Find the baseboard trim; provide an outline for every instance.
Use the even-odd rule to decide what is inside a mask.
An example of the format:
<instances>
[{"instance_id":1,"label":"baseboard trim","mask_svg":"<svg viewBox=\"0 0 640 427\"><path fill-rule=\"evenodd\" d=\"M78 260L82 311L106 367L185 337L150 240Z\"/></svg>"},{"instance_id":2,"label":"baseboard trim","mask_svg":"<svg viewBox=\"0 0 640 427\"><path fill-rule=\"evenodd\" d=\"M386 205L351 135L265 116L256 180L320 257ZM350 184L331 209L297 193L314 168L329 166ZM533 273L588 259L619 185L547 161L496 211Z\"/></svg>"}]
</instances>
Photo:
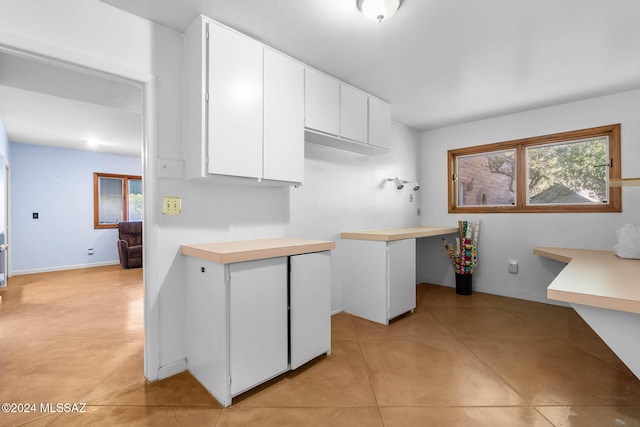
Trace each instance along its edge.
<instances>
[{"instance_id":1,"label":"baseboard trim","mask_svg":"<svg viewBox=\"0 0 640 427\"><path fill-rule=\"evenodd\" d=\"M118 265L120 261L106 261L104 262L72 265L42 268L22 270L16 270L12 271L9 277L13 276L31 274L43 273L60 271L80 269L98 267L114 265Z\"/></svg>"},{"instance_id":2,"label":"baseboard trim","mask_svg":"<svg viewBox=\"0 0 640 427\"><path fill-rule=\"evenodd\" d=\"M187 370L187 362L186 358L185 358L160 367L158 370L158 374L157 379L160 380L167 378Z\"/></svg>"}]
</instances>

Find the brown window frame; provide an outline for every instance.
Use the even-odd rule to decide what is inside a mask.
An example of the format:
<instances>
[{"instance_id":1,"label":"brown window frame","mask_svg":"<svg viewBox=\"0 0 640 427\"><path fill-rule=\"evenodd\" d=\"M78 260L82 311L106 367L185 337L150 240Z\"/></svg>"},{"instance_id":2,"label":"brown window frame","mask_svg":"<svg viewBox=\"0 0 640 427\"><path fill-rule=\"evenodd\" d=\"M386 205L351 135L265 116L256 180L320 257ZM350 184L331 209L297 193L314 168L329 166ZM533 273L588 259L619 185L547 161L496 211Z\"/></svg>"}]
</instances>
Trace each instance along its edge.
<instances>
[{"instance_id":1,"label":"brown window frame","mask_svg":"<svg viewBox=\"0 0 640 427\"><path fill-rule=\"evenodd\" d=\"M128 209L129 203L128 196L129 180L142 180L141 176L106 173L100 173L96 172L93 174L94 180L94 229L103 229L118 228L118 224L99 224L99 178L115 178L123 180L122 196L123 200L123 217L122 221L128 221Z\"/></svg>"},{"instance_id":2,"label":"brown window frame","mask_svg":"<svg viewBox=\"0 0 640 427\"><path fill-rule=\"evenodd\" d=\"M554 205L550 206L534 205L526 205L527 192L525 151L527 147L554 143L567 142L604 136L608 136L609 164L608 184L611 180L621 178L621 124L608 125L534 137L456 149L448 151L448 213L555 213L578 212L622 212L621 188L609 187L609 201L600 205ZM474 154L481 154L510 149L516 149L515 167L516 181L515 196L515 204L500 206L457 206L457 193L458 183L456 175L456 157Z\"/></svg>"}]
</instances>

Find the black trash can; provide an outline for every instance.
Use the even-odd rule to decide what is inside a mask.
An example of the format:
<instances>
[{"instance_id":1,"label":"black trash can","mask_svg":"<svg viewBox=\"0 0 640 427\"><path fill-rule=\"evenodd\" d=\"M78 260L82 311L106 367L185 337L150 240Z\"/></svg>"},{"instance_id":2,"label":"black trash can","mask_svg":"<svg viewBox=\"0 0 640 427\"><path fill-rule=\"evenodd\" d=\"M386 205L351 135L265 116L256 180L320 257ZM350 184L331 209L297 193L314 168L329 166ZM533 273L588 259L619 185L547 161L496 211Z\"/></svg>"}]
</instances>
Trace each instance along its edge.
<instances>
[{"instance_id":1,"label":"black trash can","mask_svg":"<svg viewBox=\"0 0 640 427\"><path fill-rule=\"evenodd\" d=\"M472 274L462 274L456 273L456 293L462 295L472 295Z\"/></svg>"}]
</instances>

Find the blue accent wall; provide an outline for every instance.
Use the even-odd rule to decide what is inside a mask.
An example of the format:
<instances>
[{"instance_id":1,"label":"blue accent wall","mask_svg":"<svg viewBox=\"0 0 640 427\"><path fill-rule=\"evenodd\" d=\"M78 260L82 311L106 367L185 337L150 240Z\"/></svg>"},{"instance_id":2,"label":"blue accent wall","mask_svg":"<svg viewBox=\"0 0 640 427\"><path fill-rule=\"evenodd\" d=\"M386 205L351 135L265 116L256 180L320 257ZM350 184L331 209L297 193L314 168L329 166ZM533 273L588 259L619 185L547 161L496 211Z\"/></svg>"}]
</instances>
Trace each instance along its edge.
<instances>
[{"instance_id":1,"label":"blue accent wall","mask_svg":"<svg viewBox=\"0 0 640 427\"><path fill-rule=\"evenodd\" d=\"M18 274L102 265L119 262L116 244L118 236L117 229L93 229L94 210L93 205L93 173L97 172L136 175L142 175L141 158L88 151L49 147L10 142L9 147L11 163L11 245L10 252L11 274ZM94 255L88 255L88 248L94 249ZM38 212L38 219L33 219L33 212Z\"/></svg>"}]
</instances>

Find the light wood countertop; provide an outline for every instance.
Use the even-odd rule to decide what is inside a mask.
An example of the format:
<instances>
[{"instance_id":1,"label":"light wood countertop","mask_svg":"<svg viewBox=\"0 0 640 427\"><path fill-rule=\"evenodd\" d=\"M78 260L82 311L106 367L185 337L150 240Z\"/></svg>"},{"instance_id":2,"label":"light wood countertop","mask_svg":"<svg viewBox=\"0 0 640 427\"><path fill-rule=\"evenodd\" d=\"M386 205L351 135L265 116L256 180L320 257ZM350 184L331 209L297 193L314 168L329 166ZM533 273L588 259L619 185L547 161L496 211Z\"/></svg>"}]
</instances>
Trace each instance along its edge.
<instances>
[{"instance_id":1,"label":"light wood countertop","mask_svg":"<svg viewBox=\"0 0 640 427\"><path fill-rule=\"evenodd\" d=\"M622 259L616 256L613 251L540 247L535 247L533 253L568 264L547 288L547 297L556 300L640 314L640 260Z\"/></svg>"},{"instance_id":2,"label":"light wood countertop","mask_svg":"<svg viewBox=\"0 0 640 427\"><path fill-rule=\"evenodd\" d=\"M239 262L293 255L324 251L335 249L335 242L331 241L311 240L306 239L281 237L264 239L207 243L182 245L180 249L182 254L221 264L225 264Z\"/></svg>"},{"instance_id":3,"label":"light wood countertop","mask_svg":"<svg viewBox=\"0 0 640 427\"><path fill-rule=\"evenodd\" d=\"M414 238L426 237L458 233L458 227L421 226L414 227L394 228L384 229L353 232L341 232L341 238L344 239L366 240L385 241L390 241Z\"/></svg>"}]
</instances>

